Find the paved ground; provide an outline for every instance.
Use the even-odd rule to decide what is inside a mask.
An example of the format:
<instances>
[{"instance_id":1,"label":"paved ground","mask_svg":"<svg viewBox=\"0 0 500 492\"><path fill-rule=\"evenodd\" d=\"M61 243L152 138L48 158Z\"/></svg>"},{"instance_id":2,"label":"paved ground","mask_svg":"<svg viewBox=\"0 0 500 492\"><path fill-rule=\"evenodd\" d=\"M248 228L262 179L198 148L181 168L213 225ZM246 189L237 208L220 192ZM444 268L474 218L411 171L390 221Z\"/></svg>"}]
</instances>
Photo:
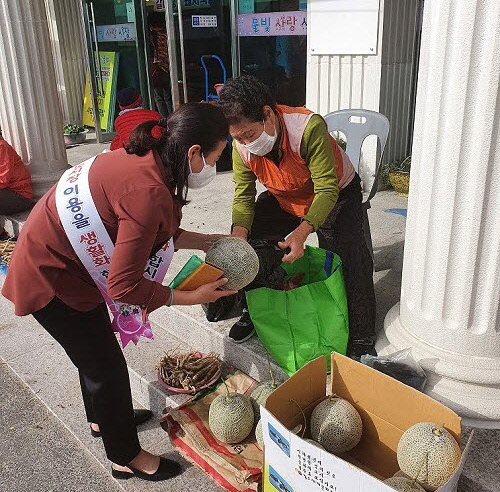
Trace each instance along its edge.
<instances>
[{"instance_id":1,"label":"paved ground","mask_svg":"<svg viewBox=\"0 0 500 492\"><path fill-rule=\"evenodd\" d=\"M5 363L0 362L0 386L2 393L0 400L0 490L7 492L112 492L122 490L110 478L108 473L98 463L65 428L27 386Z\"/></svg>"},{"instance_id":2,"label":"paved ground","mask_svg":"<svg viewBox=\"0 0 500 492\"><path fill-rule=\"evenodd\" d=\"M16 370L15 360L8 360L15 372L2 363L1 356L8 358L8 350L19 352L37 341L33 323L15 321L5 305L0 305L0 337L3 341L0 351L0 383L3 398L0 404L0 491L91 491L138 490L133 483L119 484L97 463L106 463L100 444L91 439L81 420L81 403L78 392L76 374L68 364L62 350L49 344L37 347L36 353L20 355L18 361L37 365L40 378L24 382L15 375L24 373L19 366ZM377 193L369 213L375 254L375 284L377 300L377 330L382 328L385 314L399 300L405 220L399 213L406 208L406 200L391 191ZM214 184L197 192L185 210L183 227L202 232L226 232L230 221L231 175L224 173L218 175ZM470 458L458 492L500 492L500 460L498 443L500 431L478 431ZM185 473L178 482L155 486L151 484L137 483L141 490L218 490L213 482L207 482L199 470L186 464ZM69 163L74 165L108 148L91 139L88 143L68 150ZM57 412L67 426L66 419L77 420L81 435L71 434L64 425L50 413L35 393L48 403L47 398L57 394L56 404L66 405ZM163 435L160 440L152 428L147 427L140 438L151 443L150 450L161 453L171 452ZM23 338L12 341L8 332L24 333ZM60 378L53 379L57 371L64 371ZM395 209L396 213L389 213L389 209ZM181 252L188 257L190 252Z\"/></svg>"}]
</instances>

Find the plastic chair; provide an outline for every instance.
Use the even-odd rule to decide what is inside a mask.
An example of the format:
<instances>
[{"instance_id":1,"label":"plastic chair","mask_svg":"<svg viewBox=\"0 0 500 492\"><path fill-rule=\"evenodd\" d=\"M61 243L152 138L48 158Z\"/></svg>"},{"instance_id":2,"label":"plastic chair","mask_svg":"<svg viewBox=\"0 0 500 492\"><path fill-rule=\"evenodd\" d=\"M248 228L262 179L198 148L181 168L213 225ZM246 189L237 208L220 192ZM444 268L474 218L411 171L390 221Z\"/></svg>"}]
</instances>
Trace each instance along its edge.
<instances>
[{"instance_id":1,"label":"plastic chair","mask_svg":"<svg viewBox=\"0 0 500 492\"><path fill-rule=\"evenodd\" d=\"M346 153L351 161L358 175L362 144L368 135L376 135L380 143L380 156L373 169L369 169L367 173L362 176L362 185L365 198L363 200L363 226L366 243L373 257L373 246L367 210L371 208L370 201L375 195L377 190L377 183L381 166L382 157L388 137L390 129L390 123L386 116L374 111L359 109L347 109L329 113L324 118L330 133L339 131L345 135L347 143Z\"/></svg>"}]
</instances>

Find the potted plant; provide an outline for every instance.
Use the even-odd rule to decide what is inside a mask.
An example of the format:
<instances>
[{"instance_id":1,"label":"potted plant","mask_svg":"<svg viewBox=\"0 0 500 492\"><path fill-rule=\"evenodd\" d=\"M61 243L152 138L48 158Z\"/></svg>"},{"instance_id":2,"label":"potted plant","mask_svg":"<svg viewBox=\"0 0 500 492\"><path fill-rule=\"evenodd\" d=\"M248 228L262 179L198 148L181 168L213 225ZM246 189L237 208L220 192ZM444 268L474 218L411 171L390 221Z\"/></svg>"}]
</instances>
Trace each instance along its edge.
<instances>
[{"instance_id":1,"label":"potted plant","mask_svg":"<svg viewBox=\"0 0 500 492\"><path fill-rule=\"evenodd\" d=\"M86 135L87 131L84 127L74 124L68 124L63 127L64 140L66 145L72 145L79 144L83 143L86 139Z\"/></svg>"},{"instance_id":2,"label":"potted plant","mask_svg":"<svg viewBox=\"0 0 500 492\"><path fill-rule=\"evenodd\" d=\"M407 156L403 161L397 161L386 166L386 172L388 175L388 179L393 188L397 191L399 195L404 196L408 196L410 176L411 156Z\"/></svg>"}]
</instances>

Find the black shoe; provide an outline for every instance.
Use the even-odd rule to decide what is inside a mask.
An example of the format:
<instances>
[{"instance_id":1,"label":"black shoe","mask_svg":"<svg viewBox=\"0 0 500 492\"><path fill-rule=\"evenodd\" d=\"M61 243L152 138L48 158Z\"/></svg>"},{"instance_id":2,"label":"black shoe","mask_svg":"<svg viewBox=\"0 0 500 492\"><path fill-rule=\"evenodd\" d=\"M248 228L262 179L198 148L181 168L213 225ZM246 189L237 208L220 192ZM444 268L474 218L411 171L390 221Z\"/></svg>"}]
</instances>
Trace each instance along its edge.
<instances>
[{"instance_id":1,"label":"black shoe","mask_svg":"<svg viewBox=\"0 0 500 492\"><path fill-rule=\"evenodd\" d=\"M172 478L180 474L182 471L180 464L174 461L161 457L160 458L160 463L158 468L154 474L148 474L136 469L130 465L126 465L133 473L116 470L112 467L112 476L117 479L128 479L134 477L149 481L160 481Z\"/></svg>"},{"instance_id":2,"label":"black shoe","mask_svg":"<svg viewBox=\"0 0 500 492\"><path fill-rule=\"evenodd\" d=\"M363 355L371 355L376 357L377 353L375 349L375 346L373 342L359 342L355 341L351 344L350 342L347 352L347 356L354 360L359 361Z\"/></svg>"},{"instance_id":3,"label":"black shoe","mask_svg":"<svg viewBox=\"0 0 500 492\"><path fill-rule=\"evenodd\" d=\"M255 328L249 314L248 309L244 308L243 313L240 320L235 323L230 330L229 337L233 342L237 343L241 343L251 338L255 333Z\"/></svg>"},{"instance_id":4,"label":"black shoe","mask_svg":"<svg viewBox=\"0 0 500 492\"><path fill-rule=\"evenodd\" d=\"M144 409L134 409L134 419L136 426L138 426L144 423L150 419L153 415L153 414L150 410ZM96 431L90 426L91 433L92 437L97 438L101 437L101 433L100 431Z\"/></svg>"}]
</instances>

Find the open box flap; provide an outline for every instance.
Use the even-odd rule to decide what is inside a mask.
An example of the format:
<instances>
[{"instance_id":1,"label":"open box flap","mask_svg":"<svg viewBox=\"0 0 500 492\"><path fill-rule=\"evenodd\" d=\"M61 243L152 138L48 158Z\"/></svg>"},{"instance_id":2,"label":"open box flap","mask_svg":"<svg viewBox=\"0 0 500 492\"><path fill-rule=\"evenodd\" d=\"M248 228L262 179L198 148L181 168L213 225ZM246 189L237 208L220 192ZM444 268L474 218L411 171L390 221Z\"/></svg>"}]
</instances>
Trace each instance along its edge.
<instances>
[{"instance_id":1,"label":"open box flap","mask_svg":"<svg viewBox=\"0 0 500 492\"><path fill-rule=\"evenodd\" d=\"M385 476L390 476L398 470L396 451L402 433L415 424L421 422L431 422L444 427L460 442L461 420L455 412L426 395L382 373L339 354L332 353L331 392L353 403L359 412L363 422L363 437L359 445L350 452L349 456Z\"/></svg>"}]
</instances>

